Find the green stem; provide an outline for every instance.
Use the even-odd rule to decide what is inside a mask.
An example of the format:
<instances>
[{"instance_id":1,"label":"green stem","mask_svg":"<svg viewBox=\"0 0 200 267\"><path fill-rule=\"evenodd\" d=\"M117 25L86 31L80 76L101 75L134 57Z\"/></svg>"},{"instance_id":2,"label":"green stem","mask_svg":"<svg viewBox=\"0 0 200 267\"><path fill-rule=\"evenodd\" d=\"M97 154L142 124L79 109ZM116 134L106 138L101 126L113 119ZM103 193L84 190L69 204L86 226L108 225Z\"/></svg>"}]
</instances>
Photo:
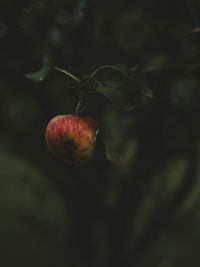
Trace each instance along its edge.
<instances>
[{"instance_id":1,"label":"green stem","mask_svg":"<svg viewBox=\"0 0 200 267\"><path fill-rule=\"evenodd\" d=\"M75 76L67 71L56 66L53 66L53 70L54 69L61 72L65 74L77 82L80 82L80 79Z\"/></svg>"},{"instance_id":2,"label":"green stem","mask_svg":"<svg viewBox=\"0 0 200 267\"><path fill-rule=\"evenodd\" d=\"M98 68L93 72L91 72L93 73L89 76L94 77L97 73L98 72L101 70L109 68L109 69L113 69L114 68L110 65L104 65Z\"/></svg>"}]
</instances>

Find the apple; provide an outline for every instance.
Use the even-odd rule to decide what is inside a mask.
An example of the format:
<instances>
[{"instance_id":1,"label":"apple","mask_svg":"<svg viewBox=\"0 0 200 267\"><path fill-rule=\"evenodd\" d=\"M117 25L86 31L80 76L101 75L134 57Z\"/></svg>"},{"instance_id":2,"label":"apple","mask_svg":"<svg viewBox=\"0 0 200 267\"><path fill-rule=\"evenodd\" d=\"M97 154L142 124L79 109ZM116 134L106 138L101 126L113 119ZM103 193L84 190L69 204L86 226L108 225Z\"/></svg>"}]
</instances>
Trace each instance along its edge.
<instances>
[{"instance_id":1,"label":"apple","mask_svg":"<svg viewBox=\"0 0 200 267\"><path fill-rule=\"evenodd\" d=\"M78 117L74 115L60 115L53 118L48 124L46 128L45 135L46 144L51 152L56 156L62 159L66 162L71 163L76 165L80 165L85 162L92 158L94 154L95 148L96 139L98 131L98 123L95 119L88 117Z\"/></svg>"}]
</instances>

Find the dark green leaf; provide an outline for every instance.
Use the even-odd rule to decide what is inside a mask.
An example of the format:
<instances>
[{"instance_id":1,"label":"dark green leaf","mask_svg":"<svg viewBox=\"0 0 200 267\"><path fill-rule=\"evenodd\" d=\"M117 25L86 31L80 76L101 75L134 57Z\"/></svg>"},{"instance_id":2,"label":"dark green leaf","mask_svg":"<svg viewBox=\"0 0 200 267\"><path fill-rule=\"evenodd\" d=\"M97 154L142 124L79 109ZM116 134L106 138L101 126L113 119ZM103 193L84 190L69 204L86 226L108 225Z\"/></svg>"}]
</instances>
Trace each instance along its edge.
<instances>
[{"instance_id":1,"label":"dark green leaf","mask_svg":"<svg viewBox=\"0 0 200 267\"><path fill-rule=\"evenodd\" d=\"M47 76L48 72L52 69L51 68L52 55L50 47L47 45L45 45L44 53L43 58L43 65L40 70L37 71L33 73L27 74L26 75L27 78L32 80L36 82L40 82L44 80Z\"/></svg>"},{"instance_id":2,"label":"dark green leaf","mask_svg":"<svg viewBox=\"0 0 200 267\"><path fill-rule=\"evenodd\" d=\"M144 103L148 103L153 97L153 93L151 89L149 87L144 80L141 80L137 82L140 84L141 90L141 94L142 94L144 98L143 99Z\"/></svg>"},{"instance_id":3,"label":"dark green leaf","mask_svg":"<svg viewBox=\"0 0 200 267\"><path fill-rule=\"evenodd\" d=\"M148 103L154 95L151 90L146 83L136 72L136 68L131 70L127 67L123 65L117 65L115 66L111 66L111 68L102 74L100 78L101 82L97 88L97 92L101 93L113 103L117 107L125 111L129 111L142 104Z\"/></svg>"},{"instance_id":4,"label":"dark green leaf","mask_svg":"<svg viewBox=\"0 0 200 267\"><path fill-rule=\"evenodd\" d=\"M97 91L98 92L105 96L107 98L116 106L125 111L128 111L133 109L138 106L134 104L125 99L124 98L123 92L120 89L116 83L116 86L114 82L109 82L111 83L105 83L103 86L102 84L98 86Z\"/></svg>"},{"instance_id":5,"label":"dark green leaf","mask_svg":"<svg viewBox=\"0 0 200 267\"><path fill-rule=\"evenodd\" d=\"M46 77L51 68L52 67L50 67L46 65L44 65L40 70L34 73L28 74L26 74L26 76L27 78L36 82L40 82L44 80Z\"/></svg>"},{"instance_id":6,"label":"dark green leaf","mask_svg":"<svg viewBox=\"0 0 200 267\"><path fill-rule=\"evenodd\" d=\"M50 65L52 61L52 55L51 48L47 45L45 45L44 53L43 58L43 65L47 66L51 66Z\"/></svg>"},{"instance_id":7,"label":"dark green leaf","mask_svg":"<svg viewBox=\"0 0 200 267\"><path fill-rule=\"evenodd\" d=\"M119 65L115 65L111 66L113 70L120 72L125 75L130 75L131 70L125 65L121 64L117 64Z\"/></svg>"},{"instance_id":8,"label":"dark green leaf","mask_svg":"<svg viewBox=\"0 0 200 267\"><path fill-rule=\"evenodd\" d=\"M106 142L105 147L106 156L108 160L112 165L115 169L122 173L127 172L129 168L129 166L125 159L123 158L122 157L118 152L114 150L112 146Z\"/></svg>"}]
</instances>

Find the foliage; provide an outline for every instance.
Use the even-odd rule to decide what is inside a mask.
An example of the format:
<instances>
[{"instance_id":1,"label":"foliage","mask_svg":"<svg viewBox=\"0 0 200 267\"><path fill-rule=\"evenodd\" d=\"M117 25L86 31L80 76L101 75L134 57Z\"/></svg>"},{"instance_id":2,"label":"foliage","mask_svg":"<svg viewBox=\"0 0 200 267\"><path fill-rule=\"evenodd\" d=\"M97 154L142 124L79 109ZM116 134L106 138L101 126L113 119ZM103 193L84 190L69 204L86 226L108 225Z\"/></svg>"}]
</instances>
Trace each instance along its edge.
<instances>
[{"instance_id":1,"label":"foliage","mask_svg":"<svg viewBox=\"0 0 200 267\"><path fill-rule=\"evenodd\" d=\"M1 253L1 265L7 267L14 265L27 266L103 266L146 267L187 266L198 267L200 262L198 247L199 240L200 174L199 165L200 155L199 144L200 128L199 124L200 104L199 82L200 54L199 46L200 4L197 0L183 1L132 1L78 0L26 1L2 0L0 6L2 13L0 20L0 44L1 48L0 107L1 128L0 137L0 189L0 201L2 209L0 232L2 238ZM48 152L44 140L44 131L49 120L55 115L75 113L80 100L82 106L78 110L81 116L92 116L100 122L100 131L97 141L97 149L94 159L81 168L68 165L55 158Z\"/></svg>"}]
</instances>

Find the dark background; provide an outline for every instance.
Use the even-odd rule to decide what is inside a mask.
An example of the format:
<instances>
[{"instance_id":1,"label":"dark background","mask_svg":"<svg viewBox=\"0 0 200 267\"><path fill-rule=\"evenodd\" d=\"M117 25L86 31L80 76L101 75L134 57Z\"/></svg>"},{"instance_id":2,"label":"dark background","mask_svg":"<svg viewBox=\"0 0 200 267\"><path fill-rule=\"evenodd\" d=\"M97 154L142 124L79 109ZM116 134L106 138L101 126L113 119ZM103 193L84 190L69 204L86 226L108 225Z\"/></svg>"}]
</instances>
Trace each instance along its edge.
<instances>
[{"instance_id":1,"label":"dark background","mask_svg":"<svg viewBox=\"0 0 200 267\"><path fill-rule=\"evenodd\" d=\"M134 1L122 0L75 0L23 1L1 0L0 5L0 210L0 265L5 267L18 266L95 267L129 266L140 267L198 267L200 263L199 249L200 237L200 130L199 124L200 106L199 76L200 66L200 0L177 1L143 0ZM44 132L48 122L54 115L74 113L78 98L68 90L70 80L63 74L52 70L46 80L40 83L36 83L27 79L24 74L36 71L41 67L44 46L47 42L52 50L54 64L67 70L79 77L86 75L103 64L125 64L130 67L139 66L144 72L145 80L154 93L154 99L150 104L140 106L132 111L125 112L112 105L101 94L90 97L88 107L83 115L91 116L99 120L101 127L94 159L81 168L71 166L52 156L45 145ZM112 151L104 150L105 139Z\"/></svg>"}]
</instances>

